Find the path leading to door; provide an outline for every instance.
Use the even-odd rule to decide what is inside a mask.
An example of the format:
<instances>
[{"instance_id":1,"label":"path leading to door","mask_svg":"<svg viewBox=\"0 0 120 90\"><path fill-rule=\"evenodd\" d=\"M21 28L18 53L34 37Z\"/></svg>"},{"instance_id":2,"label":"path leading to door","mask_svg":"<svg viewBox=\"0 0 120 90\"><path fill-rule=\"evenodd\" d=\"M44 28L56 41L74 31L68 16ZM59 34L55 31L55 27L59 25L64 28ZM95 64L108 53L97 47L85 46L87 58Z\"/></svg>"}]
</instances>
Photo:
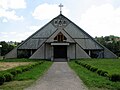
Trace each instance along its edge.
<instances>
[{"instance_id":1,"label":"path leading to door","mask_svg":"<svg viewBox=\"0 0 120 90\"><path fill-rule=\"evenodd\" d=\"M35 83L30 87L24 90L88 90L79 78L70 68L67 63L68 62L54 62L52 66L51 67L43 77L36 81L36 83Z\"/></svg>"}]
</instances>

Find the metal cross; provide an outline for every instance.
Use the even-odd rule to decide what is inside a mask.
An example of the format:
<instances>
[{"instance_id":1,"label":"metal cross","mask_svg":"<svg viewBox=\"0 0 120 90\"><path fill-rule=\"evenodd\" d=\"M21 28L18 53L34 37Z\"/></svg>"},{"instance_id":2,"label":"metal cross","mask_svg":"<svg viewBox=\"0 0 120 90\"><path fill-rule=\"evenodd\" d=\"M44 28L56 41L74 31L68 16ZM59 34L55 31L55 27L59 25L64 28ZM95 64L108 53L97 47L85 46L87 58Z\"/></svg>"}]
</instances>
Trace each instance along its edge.
<instances>
[{"instance_id":1,"label":"metal cross","mask_svg":"<svg viewBox=\"0 0 120 90\"><path fill-rule=\"evenodd\" d=\"M61 4L59 5L60 9L60 14L62 14L62 9L63 5Z\"/></svg>"}]
</instances>

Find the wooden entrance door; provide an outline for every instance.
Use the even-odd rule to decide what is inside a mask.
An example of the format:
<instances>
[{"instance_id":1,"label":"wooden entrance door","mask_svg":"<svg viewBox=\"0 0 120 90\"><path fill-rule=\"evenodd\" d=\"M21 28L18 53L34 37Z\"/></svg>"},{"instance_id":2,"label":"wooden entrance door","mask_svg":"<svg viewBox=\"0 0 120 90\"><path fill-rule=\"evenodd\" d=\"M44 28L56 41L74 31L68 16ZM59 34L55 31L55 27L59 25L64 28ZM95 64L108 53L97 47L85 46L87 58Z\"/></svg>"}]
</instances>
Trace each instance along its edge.
<instances>
[{"instance_id":1,"label":"wooden entrance door","mask_svg":"<svg viewBox=\"0 0 120 90\"><path fill-rule=\"evenodd\" d=\"M54 58L67 58L67 46L63 45L58 45L54 46Z\"/></svg>"}]
</instances>

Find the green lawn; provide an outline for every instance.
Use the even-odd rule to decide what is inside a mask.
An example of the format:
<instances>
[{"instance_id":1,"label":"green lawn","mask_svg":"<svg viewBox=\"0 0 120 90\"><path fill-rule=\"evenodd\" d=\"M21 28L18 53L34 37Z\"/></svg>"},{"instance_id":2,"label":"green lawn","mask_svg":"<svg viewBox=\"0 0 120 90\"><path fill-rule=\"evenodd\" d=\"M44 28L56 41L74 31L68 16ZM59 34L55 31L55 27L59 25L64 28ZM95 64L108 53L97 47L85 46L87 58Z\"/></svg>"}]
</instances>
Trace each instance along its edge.
<instances>
[{"instance_id":1,"label":"green lawn","mask_svg":"<svg viewBox=\"0 0 120 90\"><path fill-rule=\"evenodd\" d=\"M94 73L79 65L74 62L76 61L72 61L68 63L70 64L69 65L77 74L83 81L87 87L91 90L120 90L120 82L113 82L104 77L100 76L96 73ZM107 67L113 66L115 68L120 66L116 66L114 62L114 66L109 64L106 66L107 63L109 63L109 60L104 61L103 59L99 60L101 59L97 60L99 59L94 60L96 59L93 60L91 59L84 60L86 59L80 61L83 61L81 62L87 63L91 65L92 64L93 66L93 62L96 67L98 66L99 68L101 64L102 65L101 68L102 70L105 66L108 71ZM113 64L111 59L110 58L110 62ZM118 67L116 70L119 69ZM119 63L119 60L118 61Z\"/></svg>"},{"instance_id":2,"label":"green lawn","mask_svg":"<svg viewBox=\"0 0 120 90\"><path fill-rule=\"evenodd\" d=\"M41 61L43 60L37 59L29 59L23 58L21 59L8 59L0 60L0 62L32 62Z\"/></svg>"},{"instance_id":3,"label":"green lawn","mask_svg":"<svg viewBox=\"0 0 120 90\"><path fill-rule=\"evenodd\" d=\"M113 73L118 74L120 74L120 59L89 59L85 60L80 60L81 62L94 66L98 68L106 71L110 74L115 74Z\"/></svg>"},{"instance_id":4,"label":"green lawn","mask_svg":"<svg viewBox=\"0 0 120 90\"><path fill-rule=\"evenodd\" d=\"M52 62L50 61L45 61L45 62L41 64L36 66L32 69L29 71L23 72L22 74L18 74L18 75L14 77L14 80L10 82L6 82L2 85L0 86L0 90L2 89L3 90L22 90L27 87L29 86L34 82L45 73L52 64ZM26 62L28 61L26 61L27 59L20 59L22 60L19 59L17 59L12 61L15 62L15 61L20 62L20 61L22 62L25 61ZM38 60L36 60L32 60L32 62L34 62ZM12 60L6 60L7 62ZM28 60L29 63L30 61L31 62L29 59Z\"/></svg>"}]
</instances>

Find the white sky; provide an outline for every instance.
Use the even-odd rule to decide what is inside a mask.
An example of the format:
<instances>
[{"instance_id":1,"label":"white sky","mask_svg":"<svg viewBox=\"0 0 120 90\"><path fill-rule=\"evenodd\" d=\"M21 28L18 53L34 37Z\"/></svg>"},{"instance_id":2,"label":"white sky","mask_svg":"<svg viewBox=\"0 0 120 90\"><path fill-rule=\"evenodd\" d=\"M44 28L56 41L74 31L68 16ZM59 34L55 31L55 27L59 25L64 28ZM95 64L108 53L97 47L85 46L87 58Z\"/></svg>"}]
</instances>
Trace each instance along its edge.
<instances>
[{"instance_id":1,"label":"white sky","mask_svg":"<svg viewBox=\"0 0 120 90\"><path fill-rule=\"evenodd\" d=\"M62 9L62 11L63 15L64 15L71 20L76 24L83 29L93 37L98 36L105 36L112 35L119 36L120 38L120 0L60 0L62 1L56 0L44 0L46 1L40 0L0 0L0 41L20 41L24 40L40 28L50 21L50 20L59 15L59 8L58 6L61 2L64 6Z\"/></svg>"}]
</instances>

